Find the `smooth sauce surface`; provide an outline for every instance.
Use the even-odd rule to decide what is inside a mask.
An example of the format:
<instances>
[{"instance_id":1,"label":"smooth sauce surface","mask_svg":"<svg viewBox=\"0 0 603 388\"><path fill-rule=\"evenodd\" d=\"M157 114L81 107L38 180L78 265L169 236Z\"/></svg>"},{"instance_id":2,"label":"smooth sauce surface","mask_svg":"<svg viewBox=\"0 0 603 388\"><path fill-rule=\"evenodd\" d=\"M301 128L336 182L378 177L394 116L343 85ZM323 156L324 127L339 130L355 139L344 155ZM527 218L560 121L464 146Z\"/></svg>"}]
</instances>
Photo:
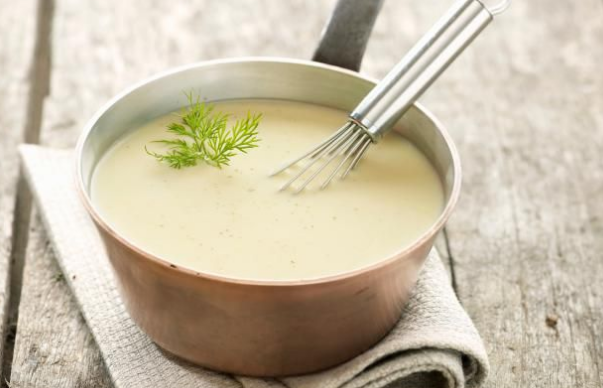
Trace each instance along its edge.
<instances>
[{"instance_id":1,"label":"smooth sauce surface","mask_svg":"<svg viewBox=\"0 0 603 388\"><path fill-rule=\"evenodd\" d=\"M358 166L345 180L334 180L326 190L318 190L316 184L298 195L276 191L291 174L269 178L268 174L278 166L330 135L346 121L346 113L333 109L295 102L251 100L216 103L216 110L232 113L232 120L250 111L264 114L259 129L261 141L258 147L233 158L230 165L220 169L205 165L176 170L145 154L144 147L154 140L166 138L165 124L176 120L173 114L162 117L135 130L116 143L99 162L92 179L91 192L93 204L109 225L132 243L172 263L198 271L236 278L262 280L301 280L333 275L367 266L384 259L412 243L433 224L441 212L444 200L442 187L438 175L425 156L412 144L393 132L375 146L371 146Z\"/></svg>"}]
</instances>

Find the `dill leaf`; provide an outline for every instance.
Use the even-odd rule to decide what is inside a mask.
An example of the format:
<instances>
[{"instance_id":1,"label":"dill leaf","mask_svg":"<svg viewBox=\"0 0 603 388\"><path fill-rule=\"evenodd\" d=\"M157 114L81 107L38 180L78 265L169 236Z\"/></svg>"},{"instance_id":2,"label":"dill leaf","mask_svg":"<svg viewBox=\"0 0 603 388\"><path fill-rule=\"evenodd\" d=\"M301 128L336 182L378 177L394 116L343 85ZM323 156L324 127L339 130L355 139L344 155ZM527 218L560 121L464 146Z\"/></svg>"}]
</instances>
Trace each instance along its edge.
<instances>
[{"instance_id":1,"label":"dill leaf","mask_svg":"<svg viewBox=\"0 0 603 388\"><path fill-rule=\"evenodd\" d=\"M259 141L258 134L258 128L262 115L248 112L246 117L237 120L231 127L227 126L231 115L216 111L213 105L200 101L199 97L195 98L192 93L186 93L189 105L179 114L180 120L167 125L166 129L173 137L167 139L157 140L153 142L162 144L167 147L167 151L163 153L151 151L145 146L146 153L154 157L160 162L167 163L170 167L178 169L195 166L201 162L220 168L229 165L231 158L239 153L247 153L249 149L257 147Z\"/></svg>"}]
</instances>

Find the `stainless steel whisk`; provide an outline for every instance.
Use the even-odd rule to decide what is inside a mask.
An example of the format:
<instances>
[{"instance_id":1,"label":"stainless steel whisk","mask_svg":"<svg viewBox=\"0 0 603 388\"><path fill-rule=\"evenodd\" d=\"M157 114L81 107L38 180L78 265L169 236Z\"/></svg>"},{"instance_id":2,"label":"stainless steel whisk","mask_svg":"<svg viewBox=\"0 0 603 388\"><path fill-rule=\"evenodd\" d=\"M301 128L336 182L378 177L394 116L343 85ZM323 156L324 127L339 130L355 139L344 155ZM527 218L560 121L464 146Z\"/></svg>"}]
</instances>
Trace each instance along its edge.
<instances>
[{"instance_id":1,"label":"stainless steel whisk","mask_svg":"<svg viewBox=\"0 0 603 388\"><path fill-rule=\"evenodd\" d=\"M370 145L378 142L460 53L470 44L493 19L493 16L502 12L509 6L511 0L505 0L489 8L479 0L461 0L454 5L447 12L410 51L369 93L350 114L348 122L327 139L304 154L273 172L271 176L278 174L305 160L305 162L279 190L285 190L303 176L307 176L295 190L296 194L300 192L333 162L337 164L319 187L324 189L340 171L342 180L354 169Z\"/></svg>"}]
</instances>

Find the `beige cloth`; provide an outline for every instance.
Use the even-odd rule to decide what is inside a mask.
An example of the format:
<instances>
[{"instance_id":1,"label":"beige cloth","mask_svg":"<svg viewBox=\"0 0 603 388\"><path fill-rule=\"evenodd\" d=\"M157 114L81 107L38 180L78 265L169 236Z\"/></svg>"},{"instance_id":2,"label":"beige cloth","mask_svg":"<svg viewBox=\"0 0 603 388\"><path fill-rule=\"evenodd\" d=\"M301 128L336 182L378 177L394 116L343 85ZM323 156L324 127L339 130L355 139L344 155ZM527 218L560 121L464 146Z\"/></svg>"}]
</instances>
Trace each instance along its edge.
<instances>
[{"instance_id":1,"label":"beige cloth","mask_svg":"<svg viewBox=\"0 0 603 388\"><path fill-rule=\"evenodd\" d=\"M108 370L117 388L177 387L202 388L242 387L247 388L281 388L430 387L480 387L488 372L487 356L481 340L472 322L460 305L450 285L444 269L435 251L428 258L412 297L399 322L387 337L367 352L344 364L321 373L280 379L260 379L226 375L186 364L163 353L131 320L118 294L113 274L96 230L80 202L74 187L74 163L71 150L56 150L35 146L22 146L20 150L28 181L36 199L60 266L63 271L104 358Z\"/></svg>"}]
</instances>

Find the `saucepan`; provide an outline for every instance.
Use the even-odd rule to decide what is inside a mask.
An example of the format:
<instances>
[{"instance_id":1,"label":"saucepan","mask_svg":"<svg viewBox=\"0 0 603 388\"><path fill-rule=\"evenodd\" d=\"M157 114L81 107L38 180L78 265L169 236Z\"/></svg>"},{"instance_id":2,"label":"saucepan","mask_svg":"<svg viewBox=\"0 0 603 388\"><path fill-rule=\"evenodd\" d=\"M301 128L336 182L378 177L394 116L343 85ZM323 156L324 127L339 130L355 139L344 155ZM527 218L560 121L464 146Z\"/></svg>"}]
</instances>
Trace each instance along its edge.
<instances>
[{"instance_id":1,"label":"saucepan","mask_svg":"<svg viewBox=\"0 0 603 388\"><path fill-rule=\"evenodd\" d=\"M180 108L182 90L198 90L201 95L211 101L254 98L301 101L346 110L352 109L373 86L375 81L352 70L358 68L370 30L380 5L380 1L340 1L314 58L340 65L282 58L248 58L208 61L166 71L140 83L112 99L86 125L77 147L77 181L82 201L100 233L116 277L120 293L132 318L147 335L164 350L193 363L221 371L253 376L277 376L301 374L320 370L339 364L365 351L386 335L398 320L436 236L450 216L460 191L460 165L456 149L442 124L421 105L415 104L400 121L395 129L421 149L437 170L445 191L445 205L440 216L430 229L408 247L373 265L346 273L305 281L252 281L213 275L174 265L136 246L110 227L90 199L91 176L103 153L128 129ZM346 13L363 16L355 21L355 34L350 34Z\"/></svg>"}]
</instances>

